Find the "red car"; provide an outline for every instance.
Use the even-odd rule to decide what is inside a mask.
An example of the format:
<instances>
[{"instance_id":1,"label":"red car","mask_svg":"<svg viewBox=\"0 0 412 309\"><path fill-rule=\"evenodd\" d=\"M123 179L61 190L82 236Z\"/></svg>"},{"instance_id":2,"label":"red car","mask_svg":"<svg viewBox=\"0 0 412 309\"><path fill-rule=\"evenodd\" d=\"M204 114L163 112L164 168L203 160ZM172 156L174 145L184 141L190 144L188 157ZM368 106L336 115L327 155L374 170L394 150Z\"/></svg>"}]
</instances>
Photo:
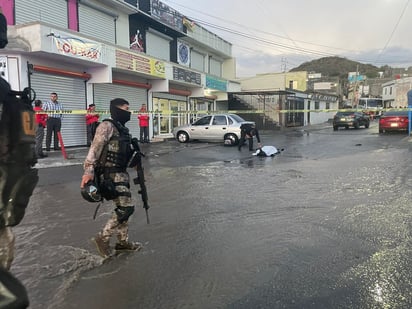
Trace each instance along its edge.
<instances>
[{"instance_id":1,"label":"red car","mask_svg":"<svg viewBox=\"0 0 412 309\"><path fill-rule=\"evenodd\" d=\"M380 116L379 123L379 133L382 133L390 131L408 131L409 127L408 111L404 110L406 111L389 111L385 112Z\"/></svg>"}]
</instances>

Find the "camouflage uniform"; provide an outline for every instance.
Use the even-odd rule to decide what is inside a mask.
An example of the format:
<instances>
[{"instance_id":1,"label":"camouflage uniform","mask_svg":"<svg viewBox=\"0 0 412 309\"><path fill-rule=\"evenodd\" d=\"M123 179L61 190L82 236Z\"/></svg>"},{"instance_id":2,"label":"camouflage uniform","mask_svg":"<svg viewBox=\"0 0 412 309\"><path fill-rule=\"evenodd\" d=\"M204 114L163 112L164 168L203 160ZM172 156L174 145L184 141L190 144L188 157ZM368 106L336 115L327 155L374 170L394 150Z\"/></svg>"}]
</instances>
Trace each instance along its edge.
<instances>
[{"instance_id":1,"label":"camouflage uniform","mask_svg":"<svg viewBox=\"0 0 412 309\"><path fill-rule=\"evenodd\" d=\"M118 143L113 143L113 139L120 136L120 133L113 123L109 121L103 121L98 127L84 164L84 174L94 176L96 166L101 165L103 170L109 173L100 175L100 183L104 181L104 177L110 177L115 186L115 190L121 194L113 200L115 204L116 208L112 215L107 222L98 236L102 240L108 243L112 235L117 234L118 243L128 243L128 225L127 218L134 212L134 207L131 196L129 175L126 170L120 171L110 172L110 170L116 167L114 163L106 160L107 152L111 152L122 154ZM119 209L127 210L128 214L125 220L119 220ZM103 256L107 256L106 252L102 253L95 238L99 250Z\"/></svg>"},{"instance_id":2,"label":"camouflage uniform","mask_svg":"<svg viewBox=\"0 0 412 309\"><path fill-rule=\"evenodd\" d=\"M0 229L0 267L2 267L9 270L14 257L14 240L15 238L13 233L10 227L5 227L2 229Z\"/></svg>"},{"instance_id":3,"label":"camouflage uniform","mask_svg":"<svg viewBox=\"0 0 412 309\"><path fill-rule=\"evenodd\" d=\"M7 82L0 77L0 266L9 269L14 255L14 236L12 232L11 227L19 224L23 217L31 195L38 181L37 170L32 168L36 161L34 150L35 140L35 132L34 113L28 98L18 99L12 92Z\"/></svg>"},{"instance_id":4,"label":"camouflage uniform","mask_svg":"<svg viewBox=\"0 0 412 309\"><path fill-rule=\"evenodd\" d=\"M34 150L35 138L35 131L34 114L28 91L18 92L13 92L7 81L0 77L0 308L26 308L29 304L28 296L25 288L9 271L14 255L14 237L11 227L20 223L24 216L31 195L38 181L37 170L32 168L36 162ZM7 33L7 23L0 6L0 50L8 44Z\"/></svg>"}]
</instances>

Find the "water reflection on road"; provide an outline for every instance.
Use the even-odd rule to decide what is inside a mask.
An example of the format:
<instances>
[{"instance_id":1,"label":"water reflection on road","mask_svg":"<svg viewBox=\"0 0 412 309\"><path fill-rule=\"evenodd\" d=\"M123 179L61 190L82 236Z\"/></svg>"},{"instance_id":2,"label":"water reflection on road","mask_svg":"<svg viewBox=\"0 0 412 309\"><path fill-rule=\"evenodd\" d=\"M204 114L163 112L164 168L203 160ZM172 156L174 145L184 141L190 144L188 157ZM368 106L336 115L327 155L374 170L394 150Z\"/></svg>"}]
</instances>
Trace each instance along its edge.
<instances>
[{"instance_id":1,"label":"water reflection on road","mask_svg":"<svg viewBox=\"0 0 412 309\"><path fill-rule=\"evenodd\" d=\"M100 227L111 207L104 208L96 222L91 223L90 213L79 200L68 200L61 197L78 194L78 177L64 184L49 185L38 188L28 218L18 229L21 252L14 267L30 291L33 308L327 308L410 308L412 303L411 230L410 184L412 179L409 144L400 137L380 137L376 135L340 131L335 134L303 134L264 136L264 141L286 149L281 155L273 158L258 158L245 151L216 146L186 148L177 154L172 152L150 157L146 163L147 180L149 188L151 225L146 225L142 208L137 211L131 223L130 236L145 243L144 251L136 254L121 256L104 264L87 240ZM55 190L60 198L55 205L48 205L51 190ZM58 207L59 215L51 210Z\"/></svg>"}]
</instances>

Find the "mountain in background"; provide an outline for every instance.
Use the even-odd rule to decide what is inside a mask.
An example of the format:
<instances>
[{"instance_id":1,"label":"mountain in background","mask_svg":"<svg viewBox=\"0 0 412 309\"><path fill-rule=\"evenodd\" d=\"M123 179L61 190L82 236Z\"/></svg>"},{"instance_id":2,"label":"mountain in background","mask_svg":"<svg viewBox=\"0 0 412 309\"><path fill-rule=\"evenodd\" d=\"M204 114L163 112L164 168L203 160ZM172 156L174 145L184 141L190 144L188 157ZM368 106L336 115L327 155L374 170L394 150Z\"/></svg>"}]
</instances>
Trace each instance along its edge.
<instances>
[{"instance_id":1,"label":"mountain in background","mask_svg":"<svg viewBox=\"0 0 412 309\"><path fill-rule=\"evenodd\" d=\"M359 75L364 75L368 78L390 78L399 74L412 73L412 68L407 69L401 68L392 68L386 65L381 67L377 67L370 64L365 64L339 57L326 57L304 63L295 68L291 69L290 72L302 71L306 71L310 73L321 73L323 77L337 77L340 79L347 79L349 72L354 72L358 71Z\"/></svg>"}]
</instances>

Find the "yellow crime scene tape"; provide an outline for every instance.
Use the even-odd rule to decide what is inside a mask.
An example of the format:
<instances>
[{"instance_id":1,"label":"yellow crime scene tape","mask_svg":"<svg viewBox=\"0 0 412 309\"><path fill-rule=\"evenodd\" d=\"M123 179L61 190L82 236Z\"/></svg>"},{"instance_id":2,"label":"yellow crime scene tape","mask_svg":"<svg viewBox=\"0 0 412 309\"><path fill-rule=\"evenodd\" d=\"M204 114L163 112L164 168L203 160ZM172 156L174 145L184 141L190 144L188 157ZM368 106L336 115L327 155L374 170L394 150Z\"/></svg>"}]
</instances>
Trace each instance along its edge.
<instances>
[{"instance_id":1,"label":"yellow crime scene tape","mask_svg":"<svg viewBox=\"0 0 412 309\"><path fill-rule=\"evenodd\" d=\"M147 111L143 113L138 110L131 110L130 112L133 114L149 114L162 115L185 114L219 114L223 113L244 114L255 114L276 113L282 114L287 113L305 113L309 112L316 113L325 113L323 112L332 113L353 111L374 112L397 111L412 111L412 108L388 108L379 110L373 109L362 109L364 110L356 109L306 109L284 110L225 110L209 111L189 110L175 111L171 110L153 111ZM59 111L37 111L36 114L62 114L81 115L85 115L90 113L85 110L63 110ZM110 110L95 110L92 114L106 115L110 115Z\"/></svg>"}]
</instances>

